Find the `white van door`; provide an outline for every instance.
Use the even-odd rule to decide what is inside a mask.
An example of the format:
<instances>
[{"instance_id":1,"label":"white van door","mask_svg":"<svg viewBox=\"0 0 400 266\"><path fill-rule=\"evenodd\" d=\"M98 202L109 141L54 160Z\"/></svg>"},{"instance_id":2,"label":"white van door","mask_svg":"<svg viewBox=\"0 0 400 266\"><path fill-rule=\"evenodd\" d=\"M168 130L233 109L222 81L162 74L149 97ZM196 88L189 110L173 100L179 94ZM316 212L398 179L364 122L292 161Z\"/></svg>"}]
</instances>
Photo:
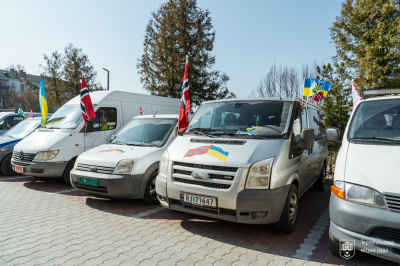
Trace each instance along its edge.
<instances>
[{"instance_id":1,"label":"white van door","mask_svg":"<svg viewBox=\"0 0 400 266\"><path fill-rule=\"evenodd\" d=\"M322 127L321 122L321 118L320 118L317 110L313 108L309 107L307 108L309 123L309 128L313 129L315 138L313 150L312 148L311 153L311 173L309 177L310 178L309 183L313 183L318 177L324 158L324 152L325 150L321 132Z\"/></svg>"},{"instance_id":2,"label":"white van door","mask_svg":"<svg viewBox=\"0 0 400 266\"><path fill-rule=\"evenodd\" d=\"M92 119L93 123L94 132L88 133L85 138L85 149L87 150L100 145L104 144L110 140L112 135L117 133L117 132L124 124L120 110L121 110L118 105L111 105L107 104L107 106L100 106L96 111L96 118Z\"/></svg>"}]
</instances>

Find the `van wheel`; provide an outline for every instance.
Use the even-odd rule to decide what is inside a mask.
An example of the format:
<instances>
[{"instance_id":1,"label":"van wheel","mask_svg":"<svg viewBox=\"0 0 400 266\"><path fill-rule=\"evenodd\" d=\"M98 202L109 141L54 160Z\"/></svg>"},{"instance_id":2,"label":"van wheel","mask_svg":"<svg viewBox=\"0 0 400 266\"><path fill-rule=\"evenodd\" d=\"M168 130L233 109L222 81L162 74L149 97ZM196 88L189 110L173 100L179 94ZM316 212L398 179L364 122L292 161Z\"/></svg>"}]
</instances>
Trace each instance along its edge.
<instances>
[{"instance_id":1,"label":"van wheel","mask_svg":"<svg viewBox=\"0 0 400 266\"><path fill-rule=\"evenodd\" d=\"M289 233L293 232L296 226L297 221L298 209L298 191L297 187L293 184L292 184L289 190L287 198L280 218L279 221L274 224L276 230L280 231L284 233Z\"/></svg>"},{"instance_id":2,"label":"van wheel","mask_svg":"<svg viewBox=\"0 0 400 266\"><path fill-rule=\"evenodd\" d=\"M77 158L74 158L70 160L66 167L62 176L62 177L67 184L70 185L71 185L70 178L70 173L74 166L76 159Z\"/></svg>"},{"instance_id":3,"label":"van wheel","mask_svg":"<svg viewBox=\"0 0 400 266\"><path fill-rule=\"evenodd\" d=\"M156 188L156 178L158 174L158 172L153 172L155 173L151 174L146 184L144 195L143 202L147 203L145 204L154 205L159 204L159 201L157 197Z\"/></svg>"},{"instance_id":4,"label":"van wheel","mask_svg":"<svg viewBox=\"0 0 400 266\"><path fill-rule=\"evenodd\" d=\"M330 227L329 230L329 244L330 252L335 255L340 256L340 255L339 246L340 248L339 240L338 240L332 236L330 232Z\"/></svg>"},{"instance_id":5,"label":"van wheel","mask_svg":"<svg viewBox=\"0 0 400 266\"><path fill-rule=\"evenodd\" d=\"M0 168L2 173L6 176L13 176L18 174L17 172L13 171L11 163L12 154L8 154L10 155L5 156L1 163Z\"/></svg>"},{"instance_id":6,"label":"van wheel","mask_svg":"<svg viewBox=\"0 0 400 266\"><path fill-rule=\"evenodd\" d=\"M324 186L326 182L326 166L324 162L324 164L320 175L314 184L314 188L319 191L323 191L324 190Z\"/></svg>"}]
</instances>

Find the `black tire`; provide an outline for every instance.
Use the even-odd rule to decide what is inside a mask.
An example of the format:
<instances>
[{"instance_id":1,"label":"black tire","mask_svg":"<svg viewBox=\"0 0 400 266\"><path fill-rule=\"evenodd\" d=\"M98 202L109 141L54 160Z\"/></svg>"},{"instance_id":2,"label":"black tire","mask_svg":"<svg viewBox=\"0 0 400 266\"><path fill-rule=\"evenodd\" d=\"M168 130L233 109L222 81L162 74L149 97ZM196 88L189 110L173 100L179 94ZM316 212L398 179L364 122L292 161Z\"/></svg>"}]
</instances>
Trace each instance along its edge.
<instances>
[{"instance_id":1,"label":"black tire","mask_svg":"<svg viewBox=\"0 0 400 266\"><path fill-rule=\"evenodd\" d=\"M330 252L335 255L340 256L340 249L339 251L340 245L339 240L335 239L331 234L330 231L330 227L329 230L329 244Z\"/></svg>"},{"instance_id":2,"label":"black tire","mask_svg":"<svg viewBox=\"0 0 400 266\"><path fill-rule=\"evenodd\" d=\"M74 158L70 160L66 167L62 176L63 180L64 178L65 183L68 183L66 184L71 185L70 178L70 173L74 166L76 159L77 158Z\"/></svg>"},{"instance_id":3,"label":"black tire","mask_svg":"<svg viewBox=\"0 0 400 266\"><path fill-rule=\"evenodd\" d=\"M284 207L280 218L279 221L274 224L276 230L277 230L283 233L290 233L294 231L296 226L297 221L298 209L298 201L299 197L297 188L293 183L290 187Z\"/></svg>"},{"instance_id":4,"label":"black tire","mask_svg":"<svg viewBox=\"0 0 400 266\"><path fill-rule=\"evenodd\" d=\"M326 182L326 166L324 162L323 168L320 175L314 184L314 188L319 191L323 191L324 190L324 186Z\"/></svg>"},{"instance_id":5,"label":"black tire","mask_svg":"<svg viewBox=\"0 0 400 266\"><path fill-rule=\"evenodd\" d=\"M13 170L12 167L11 162L12 154L8 154L10 155L6 155L1 162L0 168L3 175L7 176L11 176L18 175L18 173Z\"/></svg>"},{"instance_id":6,"label":"black tire","mask_svg":"<svg viewBox=\"0 0 400 266\"><path fill-rule=\"evenodd\" d=\"M144 194L143 202L150 205L154 205L159 204L159 201L157 197L155 183L158 172L155 172L151 174L146 184Z\"/></svg>"}]
</instances>

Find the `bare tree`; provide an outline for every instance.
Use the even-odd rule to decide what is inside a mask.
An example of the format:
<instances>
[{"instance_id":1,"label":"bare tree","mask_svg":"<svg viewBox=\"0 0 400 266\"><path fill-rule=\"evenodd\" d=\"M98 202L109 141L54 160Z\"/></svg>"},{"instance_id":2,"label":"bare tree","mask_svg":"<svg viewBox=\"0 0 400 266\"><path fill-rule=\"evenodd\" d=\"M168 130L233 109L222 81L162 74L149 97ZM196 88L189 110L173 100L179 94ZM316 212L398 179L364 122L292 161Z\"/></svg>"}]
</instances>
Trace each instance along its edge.
<instances>
[{"instance_id":1,"label":"bare tree","mask_svg":"<svg viewBox=\"0 0 400 266\"><path fill-rule=\"evenodd\" d=\"M316 60L310 67L308 64L302 65L300 70L293 66L285 66L279 65L279 66L275 63L271 66L269 71L264 78L261 79L259 84L255 90L251 92L249 97L254 98L260 98L273 97L286 98L301 97L303 93L304 78L317 78L317 65Z\"/></svg>"}]
</instances>

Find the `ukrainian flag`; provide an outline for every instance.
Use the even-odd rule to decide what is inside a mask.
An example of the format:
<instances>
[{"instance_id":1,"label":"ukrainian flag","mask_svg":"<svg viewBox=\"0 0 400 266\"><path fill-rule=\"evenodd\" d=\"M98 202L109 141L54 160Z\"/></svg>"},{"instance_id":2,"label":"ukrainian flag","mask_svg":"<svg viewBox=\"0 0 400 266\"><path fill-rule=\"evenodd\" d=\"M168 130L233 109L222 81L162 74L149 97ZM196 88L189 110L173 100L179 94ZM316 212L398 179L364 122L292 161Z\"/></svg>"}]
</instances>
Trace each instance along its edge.
<instances>
[{"instance_id":1,"label":"ukrainian flag","mask_svg":"<svg viewBox=\"0 0 400 266\"><path fill-rule=\"evenodd\" d=\"M40 81L39 96L39 100L41 112L42 118L42 126L47 120L48 110L46 94L45 95L44 84L42 78L43 77L40 77Z\"/></svg>"},{"instance_id":2,"label":"ukrainian flag","mask_svg":"<svg viewBox=\"0 0 400 266\"><path fill-rule=\"evenodd\" d=\"M25 119L25 115L21 106L20 104L19 106L18 113L19 115L24 117Z\"/></svg>"},{"instance_id":3,"label":"ukrainian flag","mask_svg":"<svg viewBox=\"0 0 400 266\"><path fill-rule=\"evenodd\" d=\"M327 95L329 91L332 87L332 83L325 81L316 79L306 78L305 79L304 84L304 88L303 97L307 97L315 95L318 91L322 91L325 97Z\"/></svg>"},{"instance_id":4,"label":"ukrainian flag","mask_svg":"<svg viewBox=\"0 0 400 266\"><path fill-rule=\"evenodd\" d=\"M225 162L226 163L227 158L229 154L229 152L224 151L222 148L212 145L209 149L207 153L207 154Z\"/></svg>"}]
</instances>

